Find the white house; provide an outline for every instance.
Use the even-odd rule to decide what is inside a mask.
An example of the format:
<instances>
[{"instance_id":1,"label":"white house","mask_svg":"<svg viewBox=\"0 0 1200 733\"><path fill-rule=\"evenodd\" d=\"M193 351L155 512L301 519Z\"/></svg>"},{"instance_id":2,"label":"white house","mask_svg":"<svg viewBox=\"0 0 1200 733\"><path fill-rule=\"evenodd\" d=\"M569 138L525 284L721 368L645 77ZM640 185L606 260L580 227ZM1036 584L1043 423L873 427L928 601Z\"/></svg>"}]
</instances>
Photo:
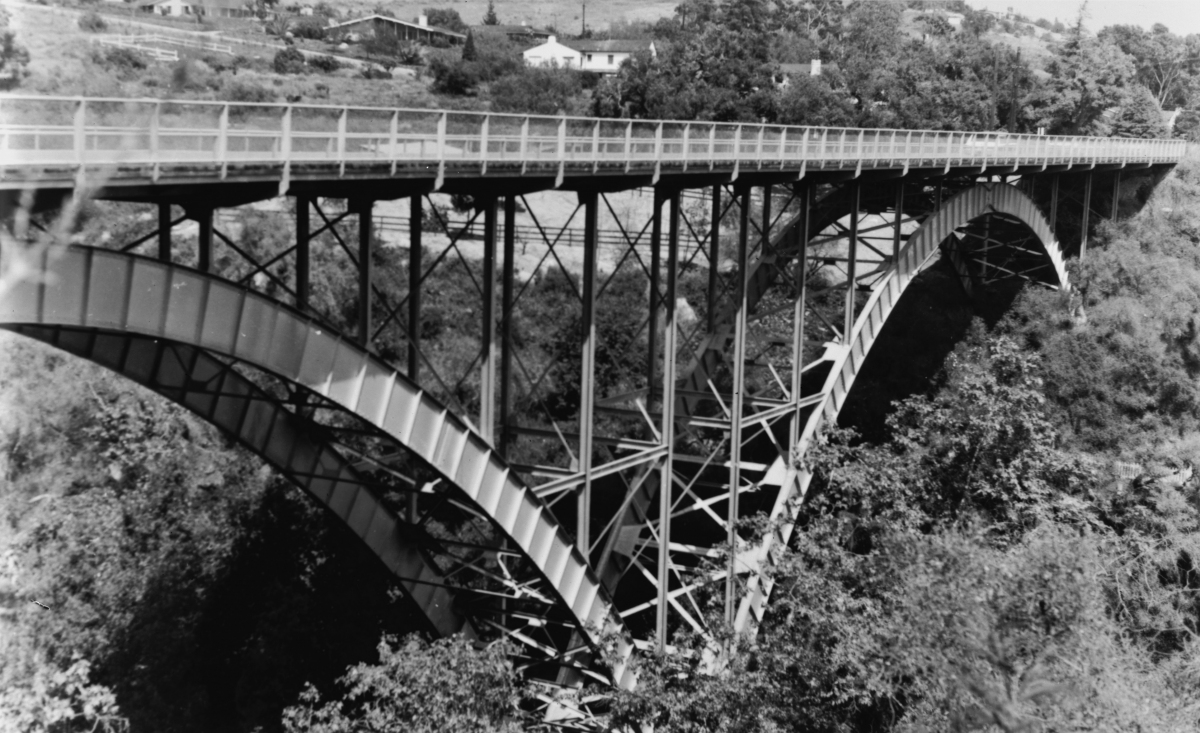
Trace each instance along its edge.
<instances>
[{"instance_id":1,"label":"white house","mask_svg":"<svg viewBox=\"0 0 1200 733\"><path fill-rule=\"evenodd\" d=\"M652 57L656 56L656 48L651 40L579 40L569 42L571 48L579 52L582 57L580 68L586 71L591 71L603 74L613 74L617 72L622 62L639 51L648 51Z\"/></svg>"},{"instance_id":2,"label":"white house","mask_svg":"<svg viewBox=\"0 0 1200 733\"><path fill-rule=\"evenodd\" d=\"M563 68L570 68L579 69L583 56L578 50L558 42L556 36L551 35L546 42L526 50L522 54L526 63L531 66L543 66L556 65Z\"/></svg>"},{"instance_id":3,"label":"white house","mask_svg":"<svg viewBox=\"0 0 1200 733\"><path fill-rule=\"evenodd\" d=\"M138 5L139 9L143 12L166 16L181 16L194 14L193 2L186 0L154 0L151 2L145 2Z\"/></svg>"}]
</instances>

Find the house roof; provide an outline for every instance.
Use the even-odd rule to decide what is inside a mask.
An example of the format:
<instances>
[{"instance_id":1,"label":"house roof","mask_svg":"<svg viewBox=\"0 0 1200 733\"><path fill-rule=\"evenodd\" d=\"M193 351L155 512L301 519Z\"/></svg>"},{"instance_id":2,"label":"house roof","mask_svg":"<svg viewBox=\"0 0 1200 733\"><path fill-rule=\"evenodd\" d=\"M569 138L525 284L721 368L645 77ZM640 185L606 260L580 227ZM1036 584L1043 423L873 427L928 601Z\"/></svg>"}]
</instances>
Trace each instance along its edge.
<instances>
[{"instance_id":1,"label":"house roof","mask_svg":"<svg viewBox=\"0 0 1200 733\"><path fill-rule=\"evenodd\" d=\"M650 49L652 41L648 39L638 40L612 39L614 40L580 40L568 41L563 44L578 51L588 53L632 53Z\"/></svg>"},{"instance_id":2,"label":"house roof","mask_svg":"<svg viewBox=\"0 0 1200 733\"><path fill-rule=\"evenodd\" d=\"M327 27L327 30L353 25L369 21L378 20L394 24L427 31L460 39L465 39L465 35L440 27L428 25L423 26L418 23L410 22L387 16L374 14L334 24ZM209 0L201 0L206 2Z\"/></svg>"}]
</instances>

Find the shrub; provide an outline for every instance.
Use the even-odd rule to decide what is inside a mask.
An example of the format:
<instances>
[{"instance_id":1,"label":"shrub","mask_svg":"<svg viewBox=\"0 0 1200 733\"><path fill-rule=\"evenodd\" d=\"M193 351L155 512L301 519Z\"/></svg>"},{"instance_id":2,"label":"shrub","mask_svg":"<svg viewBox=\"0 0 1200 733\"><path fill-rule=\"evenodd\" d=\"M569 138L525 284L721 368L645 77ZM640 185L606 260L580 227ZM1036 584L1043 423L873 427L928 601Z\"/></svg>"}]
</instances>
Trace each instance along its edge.
<instances>
[{"instance_id":1,"label":"shrub","mask_svg":"<svg viewBox=\"0 0 1200 733\"><path fill-rule=\"evenodd\" d=\"M468 62L446 62L440 59L434 59L429 68L433 78L433 83L430 88L434 93L454 95L466 95L472 93L480 80L474 63Z\"/></svg>"},{"instance_id":2,"label":"shrub","mask_svg":"<svg viewBox=\"0 0 1200 733\"><path fill-rule=\"evenodd\" d=\"M274 72L282 74L297 74L304 73L306 65L305 55L293 47L287 47L277 52L274 57L273 64Z\"/></svg>"},{"instance_id":3,"label":"shrub","mask_svg":"<svg viewBox=\"0 0 1200 733\"><path fill-rule=\"evenodd\" d=\"M331 56L321 55L318 55L308 58L308 65L317 70L326 73L334 72L341 68L341 63L335 58Z\"/></svg>"},{"instance_id":4,"label":"shrub","mask_svg":"<svg viewBox=\"0 0 1200 733\"><path fill-rule=\"evenodd\" d=\"M392 78L391 74L386 70L376 66L368 65L363 68L361 74L363 78L371 80L388 79Z\"/></svg>"},{"instance_id":5,"label":"shrub","mask_svg":"<svg viewBox=\"0 0 1200 733\"><path fill-rule=\"evenodd\" d=\"M149 66L148 59L141 53L133 49L118 47L105 47L93 50L92 57L93 62L123 80L128 80L137 76Z\"/></svg>"},{"instance_id":6,"label":"shrub","mask_svg":"<svg viewBox=\"0 0 1200 733\"><path fill-rule=\"evenodd\" d=\"M294 37L299 39L320 40L324 39L325 35L325 25L319 20L311 18L307 18L294 24L290 29Z\"/></svg>"},{"instance_id":7,"label":"shrub","mask_svg":"<svg viewBox=\"0 0 1200 733\"><path fill-rule=\"evenodd\" d=\"M255 103L267 103L275 101L275 95L271 90L250 82L236 82L224 88L224 95L230 102Z\"/></svg>"},{"instance_id":8,"label":"shrub","mask_svg":"<svg viewBox=\"0 0 1200 733\"><path fill-rule=\"evenodd\" d=\"M94 11L89 11L80 17L78 23L79 28L87 32L93 32L98 33L106 31L108 26L104 18Z\"/></svg>"},{"instance_id":9,"label":"shrub","mask_svg":"<svg viewBox=\"0 0 1200 733\"><path fill-rule=\"evenodd\" d=\"M505 76L492 83L490 93L493 109L502 112L521 112L533 114L547 114L570 113L582 91L580 75L575 71L550 67L531 67Z\"/></svg>"}]
</instances>

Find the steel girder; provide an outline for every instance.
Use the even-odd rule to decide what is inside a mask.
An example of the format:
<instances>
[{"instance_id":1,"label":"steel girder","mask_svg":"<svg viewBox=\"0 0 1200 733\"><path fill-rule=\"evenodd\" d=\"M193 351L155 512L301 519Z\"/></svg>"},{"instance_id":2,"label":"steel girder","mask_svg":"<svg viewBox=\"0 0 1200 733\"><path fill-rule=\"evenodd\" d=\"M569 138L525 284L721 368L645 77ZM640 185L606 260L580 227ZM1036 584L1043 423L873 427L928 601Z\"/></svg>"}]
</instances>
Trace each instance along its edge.
<instances>
[{"instance_id":1,"label":"steel girder","mask_svg":"<svg viewBox=\"0 0 1200 733\"><path fill-rule=\"evenodd\" d=\"M132 255L72 246L40 257L30 280L20 283L0 299L0 325L58 343L65 329L85 333L98 344L112 337L143 349L141 358L120 361L119 368L153 387L158 379L177 401L225 396L200 387L203 371L193 380L180 358L159 358L188 348L195 368L208 369L221 362L270 377L294 391L293 400L312 395L316 403L290 413L280 408L284 400L258 400L239 414L234 434L274 464L297 474L316 457L304 439L303 415L331 408L364 427L344 426L336 442L340 452L355 452L358 439L374 441L360 450L376 457L376 468L387 470L385 448L406 452L419 466L399 462L397 472L424 469L434 477L417 492L419 515L400 522L363 482L325 483L313 490L362 538L410 583L498 597L501 613L488 608L471 613L474 630L514 640L529 667L569 668L624 687L634 683L624 663L631 648L618 639L622 626L598 580L551 512L472 428L414 384L356 344L295 309L208 274ZM476 554L431 557L430 548L454 543L443 531L426 543L400 541L443 507L455 507L490 524L492 546L458 543ZM475 579L492 579L492 587L469 582L459 586L437 580L470 569ZM112 367L116 362L89 347L78 352ZM617 660L610 672L600 660L603 644L616 643L607 661ZM493 559L501 555L517 557L516 567L498 566ZM426 565L420 565L406 547L421 545ZM436 616L452 609L428 602L422 608ZM432 619L438 630L448 630L458 622ZM472 609L461 601L452 606L458 614ZM250 388L249 380L232 378L242 391ZM227 431L234 423L222 418L213 422ZM245 405L232 396L217 405ZM170 344L176 351L146 345Z\"/></svg>"},{"instance_id":2,"label":"steel girder","mask_svg":"<svg viewBox=\"0 0 1200 733\"><path fill-rule=\"evenodd\" d=\"M821 428L834 424L851 388L885 322L909 284L931 262L946 241L958 241L959 232L981 219L999 217L1020 223L1031 232L1041 246L1043 282L1064 290L1070 287L1062 253L1047 221L1032 199L1015 186L1004 184L980 184L950 197L913 232L884 275L871 289L870 296L858 315L847 341L833 355L831 367L792 453L795 460L780 463L786 477L769 513L769 530L748 554L750 575L740 600L734 626L739 631L753 630L760 621L771 590L770 568L777 548L786 547L794 528L794 523L812 478L803 461L807 447L820 438ZM962 259L976 259L994 240L989 240L982 250L959 250ZM960 266L970 272L971 264L964 261Z\"/></svg>"}]
</instances>

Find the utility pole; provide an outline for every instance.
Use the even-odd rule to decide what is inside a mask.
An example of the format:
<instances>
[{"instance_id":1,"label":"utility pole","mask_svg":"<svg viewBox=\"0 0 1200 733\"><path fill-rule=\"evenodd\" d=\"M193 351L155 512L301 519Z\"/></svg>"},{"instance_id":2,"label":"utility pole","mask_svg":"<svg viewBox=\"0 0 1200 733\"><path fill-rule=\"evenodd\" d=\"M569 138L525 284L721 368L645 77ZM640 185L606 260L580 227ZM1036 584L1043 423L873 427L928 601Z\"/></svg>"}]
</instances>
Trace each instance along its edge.
<instances>
[{"instance_id":1,"label":"utility pole","mask_svg":"<svg viewBox=\"0 0 1200 733\"><path fill-rule=\"evenodd\" d=\"M586 38L587 34L586 27L586 2L582 2L582 7L581 34L580 33L581 38Z\"/></svg>"}]
</instances>

